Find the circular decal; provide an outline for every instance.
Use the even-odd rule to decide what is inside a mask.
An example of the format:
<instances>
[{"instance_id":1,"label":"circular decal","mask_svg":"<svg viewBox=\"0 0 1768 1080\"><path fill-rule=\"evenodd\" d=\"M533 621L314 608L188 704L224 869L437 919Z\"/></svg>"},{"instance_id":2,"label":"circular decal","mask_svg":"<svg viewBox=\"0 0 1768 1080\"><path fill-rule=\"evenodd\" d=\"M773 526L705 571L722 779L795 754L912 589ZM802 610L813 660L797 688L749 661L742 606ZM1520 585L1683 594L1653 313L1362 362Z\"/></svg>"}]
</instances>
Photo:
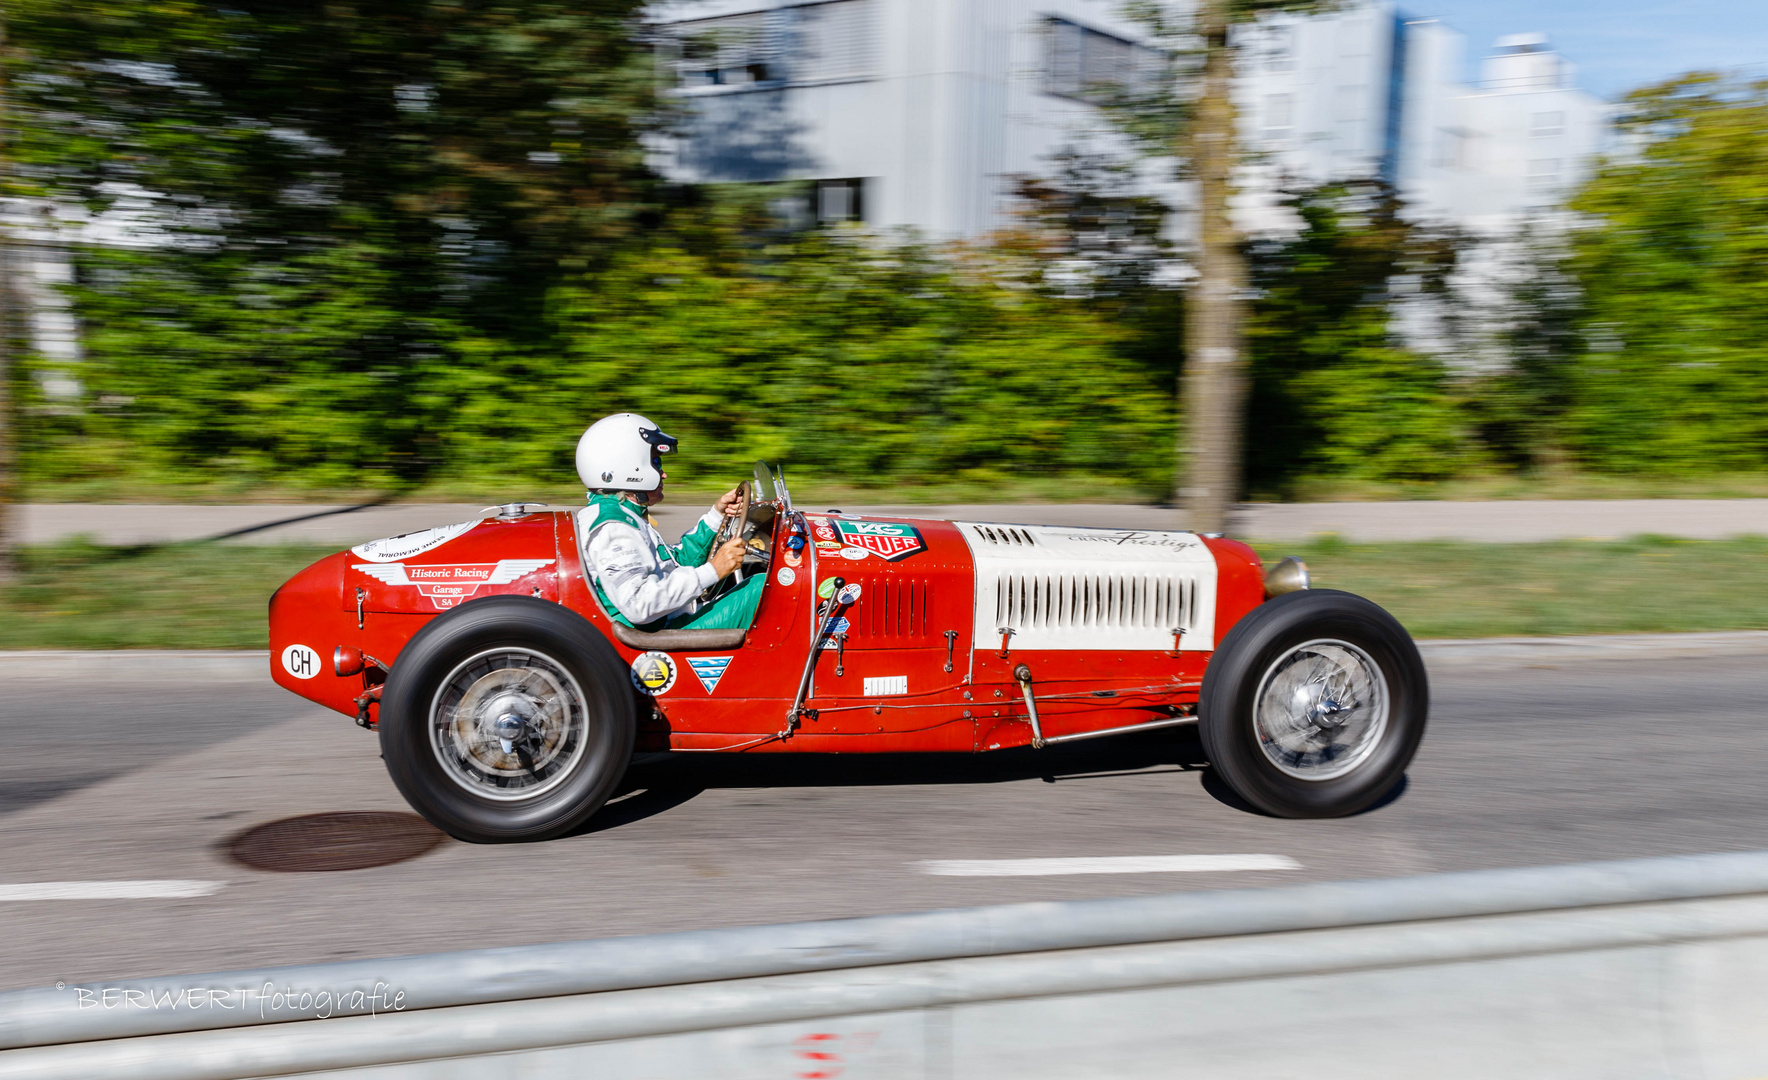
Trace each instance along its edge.
<instances>
[{"instance_id":1,"label":"circular decal","mask_svg":"<svg viewBox=\"0 0 1768 1080\"><path fill-rule=\"evenodd\" d=\"M282 652L281 661L286 672L297 679L309 679L317 675L320 669L320 657L316 650L301 644L291 644Z\"/></svg>"},{"instance_id":2,"label":"circular decal","mask_svg":"<svg viewBox=\"0 0 1768 1080\"><path fill-rule=\"evenodd\" d=\"M795 571L789 567L781 567L776 574L776 579L779 585L783 587L792 585L795 581Z\"/></svg>"},{"instance_id":3,"label":"circular decal","mask_svg":"<svg viewBox=\"0 0 1768 1080\"><path fill-rule=\"evenodd\" d=\"M857 581L845 585L841 588L836 598L840 605L851 605L857 602L862 593L862 586Z\"/></svg>"},{"instance_id":4,"label":"circular decal","mask_svg":"<svg viewBox=\"0 0 1768 1080\"><path fill-rule=\"evenodd\" d=\"M836 578L830 577L823 580L819 585L817 591L818 598L827 599L831 598L835 595L836 585Z\"/></svg>"},{"instance_id":5,"label":"circular decal","mask_svg":"<svg viewBox=\"0 0 1768 1080\"><path fill-rule=\"evenodd\" d=\"M841 549L840 555L844 558L855 561L869 557L870 552L864 548L849 546Z\"/></svg>"},{"instance_id":6,"label":"circular decal","mask_svg":"<svg viewBox=\"0 0 1768 1080\"><path fill-rule=\"evenodd\" d=\"M641 691L654 696L666 693L675 683L677 672L673 659L666 653L658 651L648 651L637 656L631 663L631 675L634 686Z\"/></svg>"},{"instance_id":7,"label":"circular decal","mask_svg":"<svg viewBox=\"0 0 1768 1080\"><path fill-rule=\"evenodd\" d=\"M373 541L351 548L352 553L372 563L398 562L432 550L470 531L481 523L481 518L471 521Z\"/></svg>"}]
</instances>

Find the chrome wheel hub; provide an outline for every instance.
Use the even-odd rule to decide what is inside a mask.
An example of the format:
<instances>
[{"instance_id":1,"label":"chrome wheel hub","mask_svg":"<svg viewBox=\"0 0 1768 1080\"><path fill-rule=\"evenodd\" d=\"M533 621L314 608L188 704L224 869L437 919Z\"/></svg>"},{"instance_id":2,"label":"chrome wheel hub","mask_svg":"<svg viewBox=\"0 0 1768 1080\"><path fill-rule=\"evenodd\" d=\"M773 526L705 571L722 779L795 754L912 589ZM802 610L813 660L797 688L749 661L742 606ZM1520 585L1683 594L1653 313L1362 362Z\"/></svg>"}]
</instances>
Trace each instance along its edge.
<instances>
[{"instance_id":1,"label":"chrome wheel hub","mask_svg":"<svg viewBox=\"0 0 1768 1080\"><path fill-rule=\"evenodd\" d=\"M554 659L532 650L500 649L477 654L458 665L443 682L432 703L429 724L431 747L448 778L479 797L503 801L531 799L560 786L578 767L584 754L588 720L583 694L575 679Z\"/></svg>"},{"instance_id":2,"label":"chrome wheel hub","mask_svg":"<svg viewBox=\"0 0 1768 1080\"><path fill-rule=\"evenodd\" d=\"M1385 679L1379 666L1367 652L1347 642L1320 638L1299 645L1275 661L1261 679L1253 704L1253 725L1266 758L1281 771L1298 779L1321 781L1343 776L1372 755L1387 725L1389 705Z\"/></svg>"}]
</instances>

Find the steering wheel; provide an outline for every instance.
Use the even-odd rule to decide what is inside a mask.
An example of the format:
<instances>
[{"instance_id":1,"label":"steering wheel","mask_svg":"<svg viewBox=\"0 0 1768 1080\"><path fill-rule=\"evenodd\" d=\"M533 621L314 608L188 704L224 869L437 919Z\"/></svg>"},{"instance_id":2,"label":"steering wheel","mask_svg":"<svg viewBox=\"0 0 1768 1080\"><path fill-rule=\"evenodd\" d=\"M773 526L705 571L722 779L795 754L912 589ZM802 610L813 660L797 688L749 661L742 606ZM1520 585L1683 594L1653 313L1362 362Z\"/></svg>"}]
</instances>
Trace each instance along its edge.
<instances>
[{"instance_id":1,"label":"steering wheel","mask_svg":"<svg viewBox=\"0 0 1768 1080\"><path fill-rule=\"evenodd\" d=\"M715 548L721 546L735 536L743 539L747 551L747 542L754 529L753 523L748 520L750 505L750 484L746 479L736 487L737 498L730 511L726 514L715 539ZM740 584L744 578L741 562L732 573L733 583Z\"/></svg>"}]
</instances>

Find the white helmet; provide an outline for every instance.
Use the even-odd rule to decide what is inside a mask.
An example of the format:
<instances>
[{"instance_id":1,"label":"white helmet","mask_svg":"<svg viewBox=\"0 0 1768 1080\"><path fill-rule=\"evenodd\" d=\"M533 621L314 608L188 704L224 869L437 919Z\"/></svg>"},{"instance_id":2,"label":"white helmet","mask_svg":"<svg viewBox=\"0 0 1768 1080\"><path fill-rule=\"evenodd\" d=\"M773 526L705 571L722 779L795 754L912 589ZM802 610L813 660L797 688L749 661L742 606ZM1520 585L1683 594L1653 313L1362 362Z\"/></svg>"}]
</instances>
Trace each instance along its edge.
<instances>
[{"instance_id":1,"label":"white helmet","mask_svg":"<svg viewBox=\"0 0 1768 1080\"><path fill-rule=\"evenodd\" d=\"M620 490L646 492L658 489L662 483L659 455L675 450L678 440L663 433L654 422L638 414L622 413L602 418L587 428L577 444L575 457L577 473L589 490Z\"/></svg>"}]
</instances>

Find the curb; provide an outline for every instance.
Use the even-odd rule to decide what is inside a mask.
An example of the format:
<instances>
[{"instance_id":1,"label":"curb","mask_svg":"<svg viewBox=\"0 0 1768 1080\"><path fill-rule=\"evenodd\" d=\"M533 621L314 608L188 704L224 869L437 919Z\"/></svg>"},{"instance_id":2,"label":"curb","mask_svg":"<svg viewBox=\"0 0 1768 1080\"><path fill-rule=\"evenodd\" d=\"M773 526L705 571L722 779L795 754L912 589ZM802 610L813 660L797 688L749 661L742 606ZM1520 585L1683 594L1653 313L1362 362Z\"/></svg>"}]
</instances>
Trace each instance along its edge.
<instances>
[{"instance_id":1,"label":"curb","mask_svg":"<svg viewBox=\"0 0 1768 1080\"><path fill-rule=\"evenodd\" d=\"M1468 639L1427 639L1416 642L1422 655L1431 664L1466 666L1485 664L1564 662L1592 660L1639 660L1768 654L1768 631L1737 631ZM198 678L253 680L269 676L268 651L184 650L0 650L0 679L39 678L125 679L132 681Z\"/></svg>"}]
</instances>

